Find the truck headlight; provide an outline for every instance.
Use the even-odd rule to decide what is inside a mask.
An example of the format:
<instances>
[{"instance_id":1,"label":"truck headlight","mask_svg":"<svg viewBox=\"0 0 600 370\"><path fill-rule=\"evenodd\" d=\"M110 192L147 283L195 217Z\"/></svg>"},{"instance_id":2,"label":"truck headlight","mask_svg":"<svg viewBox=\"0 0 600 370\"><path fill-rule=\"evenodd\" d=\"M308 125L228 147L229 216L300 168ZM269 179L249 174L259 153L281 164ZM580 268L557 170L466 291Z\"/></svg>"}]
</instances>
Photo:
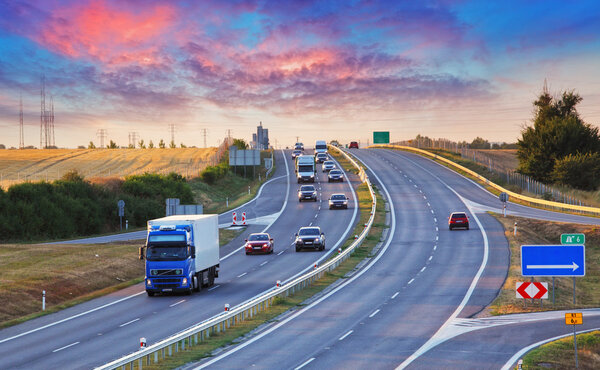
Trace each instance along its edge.
<instances>
[{"instance_id":1,"label":"truck headlight","mask_svg":"<svg viewBox=\"0 0 600 370\"><path fill-rule=\"evenodd\" d=\"M147 278L149 279L146 279L146 285L148 286L152 286L152 284L151 279Z\"/></svg>"},{"instance_id":2,"label":"truck headlight","mask_svg":"<svg viewBox=\"0 0 600 370\"><path fill-rule=\"evenodd\" d=\"M182 285L188 285L188 279L184 277L182 280Z\"/></svg>"}]
</instances>

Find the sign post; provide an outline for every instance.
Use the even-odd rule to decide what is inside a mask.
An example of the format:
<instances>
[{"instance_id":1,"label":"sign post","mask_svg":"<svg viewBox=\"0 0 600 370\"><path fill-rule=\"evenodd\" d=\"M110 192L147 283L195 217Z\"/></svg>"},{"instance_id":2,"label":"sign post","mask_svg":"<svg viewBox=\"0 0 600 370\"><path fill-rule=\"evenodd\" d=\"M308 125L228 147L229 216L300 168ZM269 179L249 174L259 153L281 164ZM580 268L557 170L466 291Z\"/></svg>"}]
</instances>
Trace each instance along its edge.
<instances>
[{"instance_id":1,"label":"sign post","mask_svg":"<svg viewBox=\"0 0 600 370\"><path fill-rule=\"evenodd\" d=\"M582 313L565 313L565 321L566 325L571 325L573 326L574 348L575 352L575 356L576 368L578 368L578 355L577 350L576 329L576 325L582 325L583 323Z\"/></svg>"},{"instance_id":2,"label":"sign post","mask_svg":"<svg viewBox=\"0 0 600 370\"><path fill-rule=\"evenodd\" d=\"M503 216L506 217L506 202L508 201L509 197L507 193L503 192L499 194L499 199L503 204Z\"/></svg>"},{"instance_id":3,"label":"sign post","mask_svg":"<svg viewBox=\"0 0 600 370\"><path fill-rule=\"evenodd\" d=\"M120 220L120 230L122 230L122 219L124 215L124 210L125 204L124 200L119 200L118 203L118 212Z\"/></svg>"}]
</instances>

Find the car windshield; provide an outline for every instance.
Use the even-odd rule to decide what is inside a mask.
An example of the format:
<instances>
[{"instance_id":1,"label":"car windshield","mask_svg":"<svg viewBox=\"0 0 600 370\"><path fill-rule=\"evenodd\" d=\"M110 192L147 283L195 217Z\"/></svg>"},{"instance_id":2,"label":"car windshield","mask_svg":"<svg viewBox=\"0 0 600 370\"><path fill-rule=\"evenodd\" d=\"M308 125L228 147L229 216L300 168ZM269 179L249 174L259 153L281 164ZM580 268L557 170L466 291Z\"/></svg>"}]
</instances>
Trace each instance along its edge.
<instances>
[{"instance_id":1,"label":"car windshield","mask_svg":"<svg viewBox=\"0 0 600 370\"><path fill-rule=\"evenodd\" d=\"M333 170L329 173L332 175L340 175L341 173L341 171L337 170Z\"/></svg>"},{"instance_id":2,"label":"car windshield","mask_svg":"<svg viewBox=\"0 0 600 370\"><path fill-rule=\"evenodd\" d=\"M146 255L147 260L157 261L180 260L185 260L188 256L188 247L184 246L148 246Z\"/></svg>"},{"instance_id":3,"label":"car windshield","mask_svg":"<svg viewBox=\"0 0 600 370\"><path fill-rule=\"evenodd\" d=\"M250 241L265 241L269 240L269 238L267 234L251 234L248 239Z\"/></svg>"},{"instance_id":4,"label":"car windshield","mask_svg":"<svg viewBox=\"0 0 600 370\"><path fill-rule=\"evenodd\" d=\"M313 172L313 166L311 165L299 165L298 167L298 171L301 172Z\"/></svg>"},{"instance_id":5,"label":"car windshield","mask_svg":"<svg viewBox=\"0 0 600 370\"><path fill-rule=\"evenodd\" d=\"M324 153L318 153L317 156L319 158L325 158L328 156Z\"/></svg>"},{"instance_id":6,"label":"car windshield","mask_svg":"<svg viewBox=\"0 0 600 370\"><path fill-rule=\"evenodd\" d=\"M326 161L325 160L324 165L332 165L335 163L332 161Z\"/></svg>"},{"instance_id":7,"label":"car windshield","mask_svg":"<svg viewBox=\"0 0 600 370\"><path fill-rule=\"evenodd\" d=\"M305 185L300 188L301 191L313 191L315 190L314 186L310 185Z\"/></svg>"},{"instance_id":8,"label":"car windshield","mask_svg":"<svg viewBox=\"0 0 600 370\"><path fill-rule=\"evenodd\" d=\"M346 198L346 196L342 194L336 194L332 195L331 199L334 200L345 200Z\"/></svg>"},{"instance_id":9,"label":"car windshield","mask_svg":"<svg viewBox=\"0 0 600 370\"><path fill-rule=\"evenodd\" d=\"M319 235L319 229L317 228L303 228L305 229L300 229L299 234L300 236Z\"/></svg>"},{"instance_id":10,"label":"car windshield","mask_svg":"<svg viewBox=\"0 0 600 370\"><path fill-rule=\"evenodd\" d=\"M453 220L455 218L465 218L467 217L465 213L456 213L452 215Z\"/></svg>"},{"instance_id":11,"label":"car windshield","mask_svg":"<svg viewBox=\"0 0 600 370\"><path fill-rule=\"evenodd\" d=\"M301 151L299 150L295 150L294 153L297 154L301 153Z\"/></svg>"}]
</instances>

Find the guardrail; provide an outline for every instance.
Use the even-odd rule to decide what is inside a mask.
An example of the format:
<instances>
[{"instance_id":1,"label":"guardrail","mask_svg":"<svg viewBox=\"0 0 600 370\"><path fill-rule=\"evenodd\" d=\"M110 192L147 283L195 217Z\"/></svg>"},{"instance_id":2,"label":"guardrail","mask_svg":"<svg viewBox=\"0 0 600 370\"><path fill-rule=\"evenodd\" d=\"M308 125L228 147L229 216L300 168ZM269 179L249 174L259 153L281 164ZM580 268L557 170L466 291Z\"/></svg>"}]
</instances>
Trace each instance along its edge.
<instances>
[{"instance_id":1,"label":"guardrail","mask_svg":"<svg viewBox=\"0 0 600 370\"><path fill-rule=\"evenodd\" d=\"M477 178L498 191L507 193L511 197L530 204L546 208L580 212L585 213L589 213L593 215L600 215L600 208L594 207L574 205L544 200L530 197L519 194L506 189L492 182L488 179L473 171L463 166L434 153L421 149L397 145L373 145L369 147L398 149L415 152L429 156L448 164Z\"/></svg>"},{"instance_id":2,"label":"guardrail","mask_svg":"<svg viewBox=\"0 0 600 370\"><path fill-rule=\"evenodd\" d=\"M372 199L372 207L369 220L356 240L341 253L320 266L316 266L313 270L291 281L280 287L274 287L257 296L230 309L212 317L190 328L142 349L99 367L96 369L107 369L126 368L133 369L137 362L138 369L159 361L159 357L162 359L188 347L192 346L208 338L215 333L224 332L230 327L265 310L273 304L273 300L278 297L286 297L307 287L320 278L327 272L332 271L348 258L355 249L362 244L373 224L377 202L373 188L363 168L346 153L338 148L334 148L345 156L353 165L359 169L359 175L367 185Z\"/></svg>"}]
</instances>

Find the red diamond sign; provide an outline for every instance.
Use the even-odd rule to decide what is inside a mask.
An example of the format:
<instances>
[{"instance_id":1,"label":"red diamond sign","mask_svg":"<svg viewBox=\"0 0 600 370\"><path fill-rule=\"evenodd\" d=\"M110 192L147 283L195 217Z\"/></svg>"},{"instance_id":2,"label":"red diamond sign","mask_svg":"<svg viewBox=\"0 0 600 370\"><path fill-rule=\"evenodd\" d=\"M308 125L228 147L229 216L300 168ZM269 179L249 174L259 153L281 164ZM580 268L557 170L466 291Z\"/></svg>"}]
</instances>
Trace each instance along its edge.
<instances>
[{"instance_id":1,"label":"red diamond sign","mask_svg":"<svg viewBox=\"0 0 600 370\"><path fill-rule=\"evenodd\" d=\"M516 298L533 299L548 299L548 283L544 282L516 282Z\"/></svg>"}]
</instances>

